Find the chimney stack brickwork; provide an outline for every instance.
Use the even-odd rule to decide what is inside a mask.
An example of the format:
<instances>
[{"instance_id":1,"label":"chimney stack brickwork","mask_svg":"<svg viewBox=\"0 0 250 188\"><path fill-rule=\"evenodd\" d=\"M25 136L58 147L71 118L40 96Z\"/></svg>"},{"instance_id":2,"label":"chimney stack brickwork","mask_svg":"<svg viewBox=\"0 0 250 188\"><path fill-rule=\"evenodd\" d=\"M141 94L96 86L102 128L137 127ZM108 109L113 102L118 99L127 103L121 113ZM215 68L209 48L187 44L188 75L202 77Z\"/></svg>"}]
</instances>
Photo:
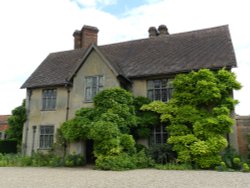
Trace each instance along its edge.
<instances>
[{"instance_id":1,"label":"chimney stack brickwork","mask_svg":"<svg viewBox=\"0 0 250 188\"><path fill-rule=\"evenodd\" d=\"M157 27L150 27L148 31L149 33L149 37L157 37L159 33L158 32L156 28Z\"/></svg>"},{"instance_id":2,"label":"chimney stack brickwork","mask_svg":"<svg viewBox=\"0 0 250 188\"><path fill-rule=\"evenodd\" d=\"M86 49L93 44L97 45L98 35L97 36L99 29L95 27L84 25L81 30L82 31L77 30L73 33L74 39L74 49L82 48Z\"/></svg>"},{"instance_id":3,"label":"chimney stack brickwork","mask_svg":"<svg viewBox=\"0 0 250 188\"><path fill-rule=\"evenodd\" d=\"M169 35L168 28L167 29L166 25L161 25L157 28L159 29L157 31L156 27L150 27L148 31L149 32L149 36L150 38L152 37L156 37L160 36L160 37Z\"/></svg>"}]
</instances>

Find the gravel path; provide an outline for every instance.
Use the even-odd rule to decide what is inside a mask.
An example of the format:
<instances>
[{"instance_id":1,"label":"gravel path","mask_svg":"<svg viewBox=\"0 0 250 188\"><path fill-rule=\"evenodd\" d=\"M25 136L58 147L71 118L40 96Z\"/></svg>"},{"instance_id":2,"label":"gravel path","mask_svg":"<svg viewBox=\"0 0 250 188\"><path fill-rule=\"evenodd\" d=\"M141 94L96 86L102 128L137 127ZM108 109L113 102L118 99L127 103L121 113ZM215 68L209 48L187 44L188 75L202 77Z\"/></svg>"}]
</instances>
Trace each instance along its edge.
<instances>
[{"instance_id":1,"label":"gravel path","mask_svg":"<svg viewBox=\"0 0 250 188\"><path fill-rule=\"evenodd\" d=\"M148 169L124 171L121 172L93 170L89 168L31 168L9 167L0 167L0 187L3 188L250 188L250 173L232 172L201 171L172 171Z\"/></svg>"}]
</instances>

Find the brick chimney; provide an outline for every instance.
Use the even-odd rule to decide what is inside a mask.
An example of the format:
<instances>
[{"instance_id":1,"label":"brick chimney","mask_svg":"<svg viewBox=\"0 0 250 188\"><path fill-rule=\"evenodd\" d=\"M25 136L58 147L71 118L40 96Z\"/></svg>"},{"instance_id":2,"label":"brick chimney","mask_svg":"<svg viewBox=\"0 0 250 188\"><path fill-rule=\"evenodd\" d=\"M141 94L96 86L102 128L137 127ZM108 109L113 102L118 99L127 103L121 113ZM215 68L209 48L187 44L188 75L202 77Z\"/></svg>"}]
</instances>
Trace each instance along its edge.
<instances>
[{"instance_id":1,"label":"brick chimney","mask_svg":"<svg viewBox=\"0 0 250 188\"><path fill-rule=\"evenodd\" d=\"M97 45L98 33L98 28L86 25L84 25L81 30L82 31L77 30L73 33L74 39L74 49L83 48L85 49L89 47L90 45L95 44Z\"/></svg>"}]
</instances>

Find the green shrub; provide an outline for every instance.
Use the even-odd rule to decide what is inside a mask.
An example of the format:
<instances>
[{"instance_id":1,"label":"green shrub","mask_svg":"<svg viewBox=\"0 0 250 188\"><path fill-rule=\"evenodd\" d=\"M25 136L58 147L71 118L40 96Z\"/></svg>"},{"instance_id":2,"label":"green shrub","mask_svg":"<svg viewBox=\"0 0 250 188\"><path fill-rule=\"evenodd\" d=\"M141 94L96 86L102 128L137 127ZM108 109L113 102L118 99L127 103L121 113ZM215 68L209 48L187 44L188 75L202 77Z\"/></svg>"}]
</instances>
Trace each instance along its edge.
<instances>
[{"instance_id":1,"label":"green shrub","mask_svg":"<svg viewBox=\"0 0 250 188\"><path fill-rule=\"evenodd\" d=\"M249 165L247 163L243 163L242 166L242 171L245 172L249 172L250 170Z\"/></svg>"},{"instance_id":2,"label":"green shrub","mask_svg":"<svg viewBox=\"0 0 250 188\"><path fill-rule=\"evenodd\" d=\"M122 153L116 156L98 156L96 160L96 168L104 170L116 170L114 171L122 170L135 169L136 167L136 166L131 159L131 158L128 154L124 153Z\"/></svg>"},{"instance_id":3,"label":"green shrub","mask_svg":"<svg viewBox=\"0 0 250 188\"><path fill-rule=\"evenodd\" d=\"M34 167L49 166L53 167L66 166L70 167L75 166L82 166L85 164L85 160L83 156L78 154L74 154L68 155L64 158L51 154L35 153L31 156L22 156L19 154L5 154L7 155L0 154L0 166L32 166Z\"/></svg>"},{"instance_id":4,"label":"green shrub","mask_svg":"<svg viewBox=\"0 0 250 188\"><path fill-rule=\"evenodd\" d=\"M70 167L78 166L82 166L86 164L86 162L83 156L84 155L76 154L69 154L71 155L67 155L65 158L65 166Z\"/></svg>"},{"instance_id":5,"label":"green shrub","mask_svg":"<svg viewBox=\"0 0 250 188\"><path fill-rule=\"evenodd\" d=\"M234 158L238 158L239 156L239 155L236 151L235 149L229 147L227 148L221 153L222 159L225 163L228 168L234 168L233 160Z\"/></svg>"},{"instance_id":6,"label":"green shrub","mask_svg":"<svg viewBox=\"0 0 250 188\"><path fill-rule=\"evenodd\" d=\"M15 140L0 140L0 153L17 153L17 141Z\"/></svg>"},{"instance_id":7,"label":"green shrub","mask_svg":"<svg viewBox=\"0 0 250 188\"><path fill-rule=\"evenodd\" d=\"M156 163L161 164L165 164L170 162L174 162L176 160L177 156L176 151L175 153L172 149L172 146L168 144L158 144L156 145L150 146L148 151L149 155Z\"/></svg>"},{"instance_id":8,"label":"green shrub","mask_svg":"<svg viewBox=\"0 0 250 188\"><path fill-rule=\"evenodd\" d=\"M220 162L220 165L215 167L215 170L220 171L226 171L227 170L227 166L226 166L225 162Z\"/></svg>"},{"instance_id":9,"label":"green shrub","mask_svg":"<svg viewBox=\"0 0 250 188\"><path fill-rule=\"evenodd\" d=\"M98 156L96 160L96 167L97 169L108 170L114 170L116 171L133 169L140 168L145 168L153 166L153 160L147 157L143 149L141 151L137 153L132 155L128 155L127 153L122 153L118 155L114 156Z\"/></svg>"}]
</instances>

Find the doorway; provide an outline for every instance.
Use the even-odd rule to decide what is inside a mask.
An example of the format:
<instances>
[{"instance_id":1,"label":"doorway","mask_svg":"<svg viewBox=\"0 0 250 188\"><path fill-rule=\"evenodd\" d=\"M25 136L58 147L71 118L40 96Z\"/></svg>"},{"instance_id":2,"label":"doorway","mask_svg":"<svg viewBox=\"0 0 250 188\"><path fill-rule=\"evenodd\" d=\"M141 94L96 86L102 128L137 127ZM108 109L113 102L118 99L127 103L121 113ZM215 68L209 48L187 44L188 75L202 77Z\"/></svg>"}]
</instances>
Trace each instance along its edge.
<instances>
[{"instance_id":1,"label":"doorway","mask_svg":"<svg viewBox=\"0 0 250 188\"><path fill-rule=\"evenodd\" d=\"M95 163L95 159L93 151L94 151L94 141L90 139L89 138L86 142L86 160L87 164L93 164Z\"/></svg>"}]
</instances>

